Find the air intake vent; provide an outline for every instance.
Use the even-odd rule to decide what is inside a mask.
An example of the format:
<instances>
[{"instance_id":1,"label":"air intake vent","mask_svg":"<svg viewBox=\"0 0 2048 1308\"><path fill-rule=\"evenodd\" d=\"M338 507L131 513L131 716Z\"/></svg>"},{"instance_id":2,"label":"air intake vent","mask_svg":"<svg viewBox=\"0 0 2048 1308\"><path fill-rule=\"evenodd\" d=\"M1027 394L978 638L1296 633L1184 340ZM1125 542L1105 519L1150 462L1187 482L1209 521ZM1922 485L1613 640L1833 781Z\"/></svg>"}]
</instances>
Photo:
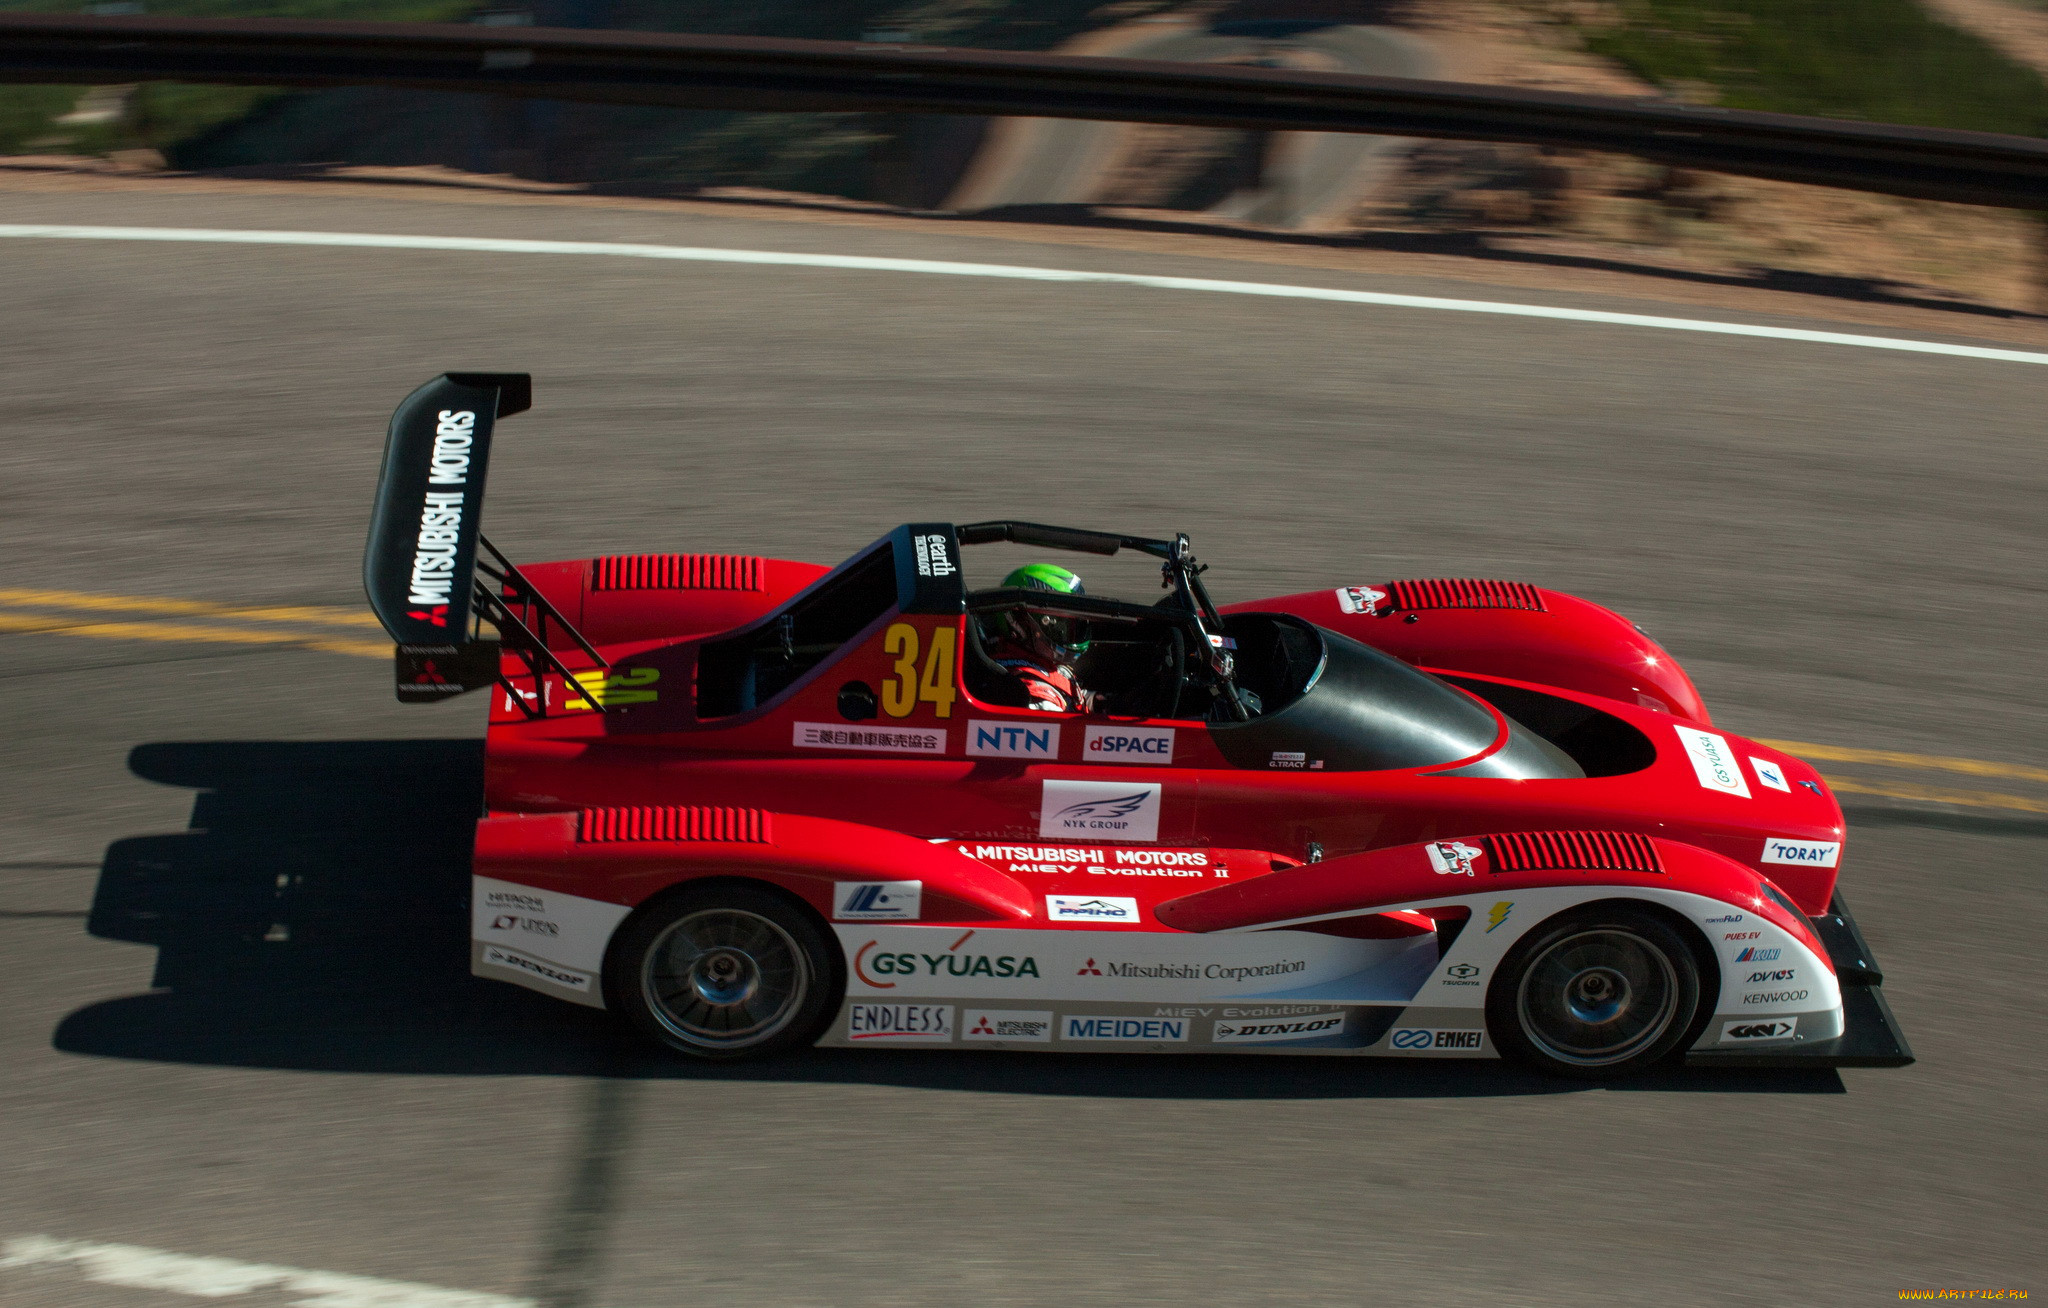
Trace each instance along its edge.
<instances>
[{"instance_id":1,"label":"air intake vent","mask_svg":"<svg viewBox=\"0 0 2048 1308\"><path fill-rule=\"evenodd\" d=\"M604 843L642 841L711 841L772 844L771 814L764 810L749 808L676 806L668 807L625 807L582 810L578 836L580 843Z\"/></svg>"},{"instance_id":2,"label":"air intake vent","mask_svg":"<svg viewBox=\"0 0 2048 1308\"><path fill-rule=\"evenodd\" d=\"M1502 833L1487 837L1495 873L1547 870L1627 871L1662 873L1661 859L1651 838L1637 833L1592 831Z\"/></svg>"},{"instance_id":3,"label":"air intake vent","mask_svg":"<svg viewBox=\"0 0 2048 1308\"><path fill-rule=\"evenodd\" d=\"M593 591L653 589L764 590L764 560L757 556L701 554L649 554L601 557L594 560Z\"/></svg>"},{"instance_id":4,"label":"air intake vent","mask_svg":"<svg viewBox=\"0 0 2048 1308\"><path fill-rule=\"evenodd\" d=\"M1387 587L1393 608L1399 610L1474 608L1517 609L1541 612L1547 609L1538 589L1525 583L1477 579L1421 579L1389 582Z\"/></svg>"}]
</instances>

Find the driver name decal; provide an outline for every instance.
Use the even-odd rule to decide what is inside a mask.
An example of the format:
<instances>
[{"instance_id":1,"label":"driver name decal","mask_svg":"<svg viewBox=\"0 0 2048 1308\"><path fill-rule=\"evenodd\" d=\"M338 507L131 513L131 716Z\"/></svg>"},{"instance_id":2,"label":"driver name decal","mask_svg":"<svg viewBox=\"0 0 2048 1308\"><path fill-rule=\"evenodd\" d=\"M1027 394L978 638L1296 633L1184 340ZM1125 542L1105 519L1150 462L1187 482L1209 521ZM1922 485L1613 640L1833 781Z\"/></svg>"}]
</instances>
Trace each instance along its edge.
<instances>
[{"instance_id":1,"label":"driver name decal","mask_svg":"<svg viewBox=\"0 0 2048 1308\"><path fill-rule=\"evenodd\" d=\"M1163 788L1159 783L1140 784L1049 780L1042 783L1039 835L1043 838L1152 842L1157 840Z\"/></svg>"}]
</instances>

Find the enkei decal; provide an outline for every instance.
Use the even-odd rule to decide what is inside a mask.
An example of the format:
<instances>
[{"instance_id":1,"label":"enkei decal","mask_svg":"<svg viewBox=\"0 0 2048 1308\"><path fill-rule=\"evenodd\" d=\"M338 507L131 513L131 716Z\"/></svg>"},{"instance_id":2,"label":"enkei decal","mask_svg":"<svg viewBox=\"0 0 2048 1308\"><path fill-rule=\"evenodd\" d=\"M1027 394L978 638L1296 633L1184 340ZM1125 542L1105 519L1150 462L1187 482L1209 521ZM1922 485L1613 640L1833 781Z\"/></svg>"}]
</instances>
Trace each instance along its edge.
<instances>
[{"instance_id":1,"label":"enkei decal","mask_svg":"<svg viewBox=\"0 0 2048 1308\"><path fill-rule=\"evenodd\" d=\"M1779 764L1750 755L1749 762L1760 783L1769 788L1789 794L1791 789Z\"/></svg>"},{"instance_id":2,"label":"enkei decal","mask_svg":"<svg viewBox=\"0 0 2048 1308\"><path fill-rule=\"evenodd\" d=\"M1748 784L1725 738L1718 734L1700 729L1680 726L1674 729L1693 766L1700 785L1705 788L1745 798L1752 798Z\"/></svg>"},{"instance_id":3,"label":"enkei decal","mask_svg":"<svg viewBox=\"0 0 2048 1308\"><path fill-rule=\"evenodd\" d=\"M1163 789L1159 783L1140 784L1048 780L1042 783L1039 836L1146 842L1156 841Z\"/></svg>"},{"instance_id":4,"label":"enkei decal","mask_svg":"<svg viewBox=\"0 0 2048 1308\"><path fill-rule=\"evenodd\" d=\"M1724 1022L1719 1039L1721 1043L1744 1041L1771 1040L1791 1038L1795 1034L1798 1021L1796 1016L1791 1018L1770 1020L1755 1020L1747 1019Z\"/></svg>"},{"instance_id":5,"label":"enkei decal","mask_svg":"<svg viewBox=\"0 0 2048 1308\"><path fill-rule=\"evenodd\" d=\"M966 751L970 756L1028 758L1052 760L1059 758L1060 729L1059 723L1025 723L984 720L970 720L967 724Z\"/></svg>"},{"instance_id":6,"label":"enkei decal","mask_svg":"<svg viewBox=\"0 0 2048 1308\"><path fill-rule=\"evenodd\" d=\"M1167 765L1173 761L1175 733L1174 729L1088 726L1084 734L1083 760L1093 763L1110 762Z\"/></svg>"},{"instance_id":7,"label":"enkei decal","mask_svg":"<svg viewBox=\"0 0 2048 1308\"><path fill-rule=\"evenodd\" d=\"M893 659L891 678L882 684L881 707L890 717L908 717L920 703L931 703L938 718L949 718L957 693L954 682L957 639L957 630L946 626L935 627L929 633L931 644L920 673L918 663L920 637L918 628L908 623L894 623L884 632L883 651Z\"/></svg>"},{"instance_id":8,"label":"enkei decal","mask_svg":"<svg viewBox=\"0 0 2048 1308\"><path fill-rule=\"evenodd\" d=\"M1050 1011L968 1009L963 1011L961 1039L972 1041L1008 1041L1038 1043L1049 1043L1053 1035L1054 1014Z\"/></svg>"},{"instance_id":9,"label":"enkei decal","mask_svg":"<svg viewBox=\"0 0 2048 1308\"><path fill-rule=\"evenodd\" d=\"M1424 847L1432 868L1439 874L1476 876L1475 861L1484 855L1484 850L1458 841L1433 841Z\"/></svg>"},{"instance_id":10,"label":"enkei decal","mask_svg":"<svg viewBox=\"0 0 2048 1308\"><path fill-rule=\"evenodd\" d=\"M1254 1043L1276 1043L1321 1038L1342 1033L1347 1015L1342 1012L1323 1012L1300 1017L1260 1020L1216 1021L1212 1027L1212 1042L1219 1044Z\"/></svg>"},{"instance_id":11,"label":"enkei decal","mask_svg":"<svg viewBox=\"0 0 2048 1308\"><path fill-rule=\"evenodd\" d=\"M1763 863L1833 868L1837 866L1842 846L1839 842L1804 841L1778 838L1765 838L1761 859Z\"/></svg>"},{"instance_id":12,"label":"enkei decal","mask_svg":"<svg viewBox=\"0 0 2048 1308\"><path fill-rule=\"evenodd\" d=\"M1389 1048L1412 1051L1433 1050L1479 1050L1483 1048L1483 1030L1397 1028L1391 1032L1388 1041Z\"/></svg>"},{"instance_id":13,"label":"enkei decal","mask_svg":"<svg viewBox=\"0 0 2048 1308\"><path fill-rule=\"evenodd\" d=\"M1078 1016L1065 1016L1059 1038L1072 1041L1129 1041L1184 1042L1188 1039L1188 1020L1176 1018L1149 1018Z\"/></svg>"},{"instance_id":14,"label":"enkei decal","mask_svg":"<svg viewBox=\"0 0 2048 1308\"><path fill-rule=\"evenodd\" d=\"M948 732L944 729L848 727L836 724L797 722L793 724L793 746L800 748L837 749L922 754L944 754Z\"/></svg>"},{"instance_id":15,"label":"enkei decal","mask_svg":"<svg viewBox=\"0 0 2048 1308\"><path fill-rule=\"evenodd\" d=\"M1132 922L1140 920L1136 898L1063 895L1047 895L1046 900L1046 917L1053 921Z\"/></svg>"},{"instance_id":16,"label":"enkei decal","mask_svg":"<svg viewBox=\"0 0 2048 1308\"><path fill-rule=\"evenodd\" d=\"M592 974L558 966L494 945L487 945L482 952L482 960L484 964L512 969L542 983L580 994L588 994L592 991L593 979Z\"/></svg>"},{"instance_id":17,"label":"enkei decal","mask_svg":"<svg viewBox=\"0 0 2048 1308\"><path fill-rule=\"evenodd\" d=\"M895 882L837 883L834 889L834 919L848 921L871 920L917 920L921 911L921 880Z\"/></svg>"},{"instance_id":18,"label":"enkei decal","mask_svg":"<svg viewBox=\"0 0 2048 1308\"><path fill-rule=\"evenodd\" d=\"M1377 613L1377 607L1387 599L1386 592L1368 586L1339 587L1334 591L1342 613L1373 615Z\"/></svg>"},{"instance_id":19,"label":"enkei decal","mask_svg":"<svg viewBox=\"0 0 2048 1308\"><path fill-rule=\"evenodd\" d=\"M950 1006L888 1003L854 1003L848 1009L848 1040L879 1043L950 1043L954 1037L953 1010Z\"/></svg>"}]
</instances>

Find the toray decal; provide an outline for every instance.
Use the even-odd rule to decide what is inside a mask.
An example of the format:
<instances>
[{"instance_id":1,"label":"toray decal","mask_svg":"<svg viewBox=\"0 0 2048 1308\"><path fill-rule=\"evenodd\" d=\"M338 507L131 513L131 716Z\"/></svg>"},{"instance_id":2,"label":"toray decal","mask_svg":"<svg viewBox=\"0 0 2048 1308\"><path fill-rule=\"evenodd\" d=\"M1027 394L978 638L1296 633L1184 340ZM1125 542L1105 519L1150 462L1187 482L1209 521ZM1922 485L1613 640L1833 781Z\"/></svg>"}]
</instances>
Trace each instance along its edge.
<instances>
[{"instance_id":1,"label":"toray decal","mask_svg":"<svg viewBox=\"0 0 2048 1308\"><path fill-rule=\"evenodd\" d=\"M1774 762L1750 755L1749 761L1760 783L1771 789L1790 794L1791 788L1784 776L1782 767Z\"/></svg>"},{"instance_id":2,"label":"toray decal","mask_svg":"<svg viewBox=\"0 0 2048 1308\"><path fill-rule=\"evenodd\" d=\"M1700 785L1705 788L1745 798L1752 798L1748 784L1726 739L1718 734L1697 728L1673 727L1692 764Z\"/></svg>"},{"instance_id":3,"label":"toray decal","mask_svg":"<svg viewBox=\"0 0 2048 1308\"><path fill-rule=\"evenodd\" d=\"M1475 861L1484 855L1484 850L1458 841L1433 841L1424 848L1432 867L1439 874L1476 876Z\"/></svg>"},{"instance_id":4,"label":"toray decal","mask_svg":"<svg viewBox=\"0 0 2048 1308\"><path fill-rule=\"evenodd\" d=\"M1387 599L1386 592L1368 586L1338 587L1335 593L1341 612L1348 614L1376 614L1378 605Z\"/></svg>"},{"instance_id":5,"label":"toray decal","mask_svg":"<svg viewBox=\"0 0 2048 1308\"><path fill-rule=\"evenodd\" d=\"M1083 759L1090 763L1111 762L1169 765L1173 759L1175 730L1159 728L1126 728L1089 726L1084 733Z\"/></svg>"},{"instance_id":6,"label":"toray decal","mask_svg":"<svg viewBox=\"0 0 2048 1308\"><path fill-rule=\"evenodd\" d=\"M970 756L1027 758L1053 760L1058 759L1060 743L1060 725L1056 723L1011 722L988 720L970 720L967 725L967 752Z\"/></svg>"},{"instance_id":7,"label":"toray decal","mask_svg":"<svg viewBox=\"0 0 2048 1308\"><path fill-rule=\"evenodd\" d=\"M1832 868L1837 866L1841 850L1840 842L1803 841L1779 838L1765 838L1761 862L1769 864L1799 865Z\"/></svg>"},{"instance_id":8,"label":"toray decal","mask_svg":"<svg viewBox=\"0 0 2048 1308\"><path fill-rule=\"evenodd\" d=\"M1048 780L1042 783L1040 829L1041 838L1068 838L1155 842L1162 801L1162 785Z\"/></svg>"}]
</instances>

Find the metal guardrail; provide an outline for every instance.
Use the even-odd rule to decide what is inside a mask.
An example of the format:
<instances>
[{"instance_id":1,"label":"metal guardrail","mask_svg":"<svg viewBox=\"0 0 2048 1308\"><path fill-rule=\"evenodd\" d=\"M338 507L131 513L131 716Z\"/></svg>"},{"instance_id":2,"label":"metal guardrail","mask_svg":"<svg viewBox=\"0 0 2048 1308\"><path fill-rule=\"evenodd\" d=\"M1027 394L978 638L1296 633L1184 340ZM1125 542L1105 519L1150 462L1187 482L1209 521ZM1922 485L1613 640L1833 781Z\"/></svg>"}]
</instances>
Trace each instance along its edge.
<instances>
[{"instance_id":1,"label":"metal guardrail","mask_svg":"<svg viewBox=\"0 0 2048 1308\"><path fill-rule=\"evenodd\" d=\"M368 85L588 102L755 111L846 111L1075 118L1261 130L1343 132L1506 142L1630 154L1675 166L1895 195L1992 206L2048 209L2048 141L2028 137L1876 124L1480 85L1292 70L866 43L464 25L119 17L0 13L0 81L108 84L152 80L304 87Z\"/></svg>"}]
</instances>

